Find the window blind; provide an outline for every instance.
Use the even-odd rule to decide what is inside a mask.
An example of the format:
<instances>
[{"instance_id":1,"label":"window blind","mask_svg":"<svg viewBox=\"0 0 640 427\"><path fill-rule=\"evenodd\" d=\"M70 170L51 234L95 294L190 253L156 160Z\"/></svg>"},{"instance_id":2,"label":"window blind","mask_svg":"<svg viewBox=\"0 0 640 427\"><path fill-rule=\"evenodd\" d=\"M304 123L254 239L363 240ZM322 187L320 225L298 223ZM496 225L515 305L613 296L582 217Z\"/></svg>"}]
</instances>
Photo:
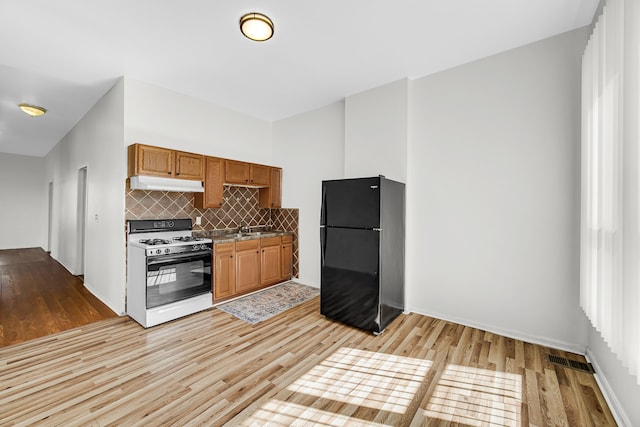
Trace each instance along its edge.
<instances>
[{"instance_id":1,"label":"window blind","mask_svg":"<svg viewBox=\"0 0 640 427\"><path fill-rule=\"evenodd\" d=\"M640 40L640 0L608 0L596 23L582 58L582 137L581 172L581 257L580 304L593 325L630 373L640 382L640 179L639 169L640 157L638 123L640 119L640 70L639 66Z\"/></svg>"}]
</instances>

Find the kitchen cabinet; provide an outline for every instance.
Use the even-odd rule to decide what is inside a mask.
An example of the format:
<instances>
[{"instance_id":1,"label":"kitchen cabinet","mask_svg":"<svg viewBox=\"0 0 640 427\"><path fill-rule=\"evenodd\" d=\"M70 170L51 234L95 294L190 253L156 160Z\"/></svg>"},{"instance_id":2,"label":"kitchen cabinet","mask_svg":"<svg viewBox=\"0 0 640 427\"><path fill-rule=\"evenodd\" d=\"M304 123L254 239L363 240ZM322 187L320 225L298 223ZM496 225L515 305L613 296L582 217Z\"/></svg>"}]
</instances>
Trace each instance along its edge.
<instances>
[{"instance_id":1,"label":"kitchen cabinet","mask_svg":"<svg viewBox=\"0 0 640 427\"><path fill-rule=\"evenodd\" d=\"M225 160L225 182L228 183L245 184L249 182L249 170L248 163L232 160Z\"/></svg>"},{"instance_id":2,"label":"kitchen cabinet","mask_svg":"<svg viewBox=\"0 0 640 427\"><path fill-rule=\"evenodd\" d=\"M269 186L269 166L255 164L233 160L225 160L225 182L233 184L243 184L259 186Z\"/></svg>"},{"instance_id":3,"label":"kitchen cabinet","mask_svg":"<svg viewBox=\"0 0 640 427\"><path fill-rule=\"evenodd\" d=\"M250 176L250 184L255 185L262 185L267 186L270 182L270 167L262 165L254 164L249 164Z\"/></svg>"},{"instance_id":4,"label":"kitchen cabinet","mask_svg":"<svg viewBox=\"0 0 640 427\"><path fill-rule=\"evenodd\" d=\"M277 208L281 208L281 190L282 168L270 167L269 176L269 187L259 189L259 207L264 209Z\"/></svg>"},{"instance_id":5,"label":"kitchen cabinet","mask_svg":"<svg viewBox=\"0 0 640 427\"><path fill-rule=\"evenodd\" d=\"M282 236L281 247L281 275L280 279L283 281L288 280L292 277L293 258L292 235L286 235Z\"/></svg>"},{"instance_id":6,"label":"kitchen cabinet","mask_svg":"<svg viewBox=\"0 0 640 427\"><path fill-rule=\"evenodd\" d=\"M260 268L261 272L261 284L266 285L280 281L281 277L281 237L273 237L271 238L265 238L261 240L261 264Z\"/></svg>"},{"instance_id":7,"label":"kitchen cabinet","mask_svg":"<svg viewBox=\"0 0 640 427\"><path fill-rule=\"evenodd\" d=\"M175 178L203 181L204 177L204 156L196 154L177 151L175 154Z\"/></svg>"},{"instance_id":8,"label":"kitchen cabinet","mask_svg":"<svg viewBox=\"0 0 640 427\"><path fill-rule=\"evenodd\" d=\"M202 181L204 177L204 156L196 154L140 144L133 144L128 147L128 176L142 175L175 178Z\"/></svg>"},{"instance_id":9,"label":"kitchen cabinet","mask_svg":"<svg viewBox=\"0 0 640 427\"><path fill-rule=\"evenodd\" d=\"M235 243L236 269L236 280L235 289L236 293L242 293L257 289L261 286L260 267L261 260L259 247L261 242L258 238L252 240L240 241Z\"/></svg>"},{"instance_id":10,"label":"kitchen cabinet","mask_svg":"<svg viewBox=\"0 0 640 427\"><path fill-rule=\"evenodd\" d=\"M213 285L214 302L250 292L280 282L290 279L292 275L292 235L266 237L259 239L254 239L214 244L214 281Z\"/></svg>"},{"instance_id":11,"label":"kitchen cabinet","mask_svg":"<svg viewBox=\"0 0 640 427\"><path fill-rule=\"evenodd\" d=\"M223 195L224 169L225 163L224 159L211 157L205 157L204 193L195 193L194 198L194 206L199 209L216 208L221 207L223 200Z\"/></svg>"},{"instance_id":12,"label":"kitchen cabinet","mask_svg":"<svg viewBox=\"0 0 640 427\"><path fill-rule=\"evenodd\" d=\"M221 243L214 245L213 265L214 271L214 282L213 290L214 300L231 296L235 294L235 278L236 268L234 243Z\"/></svg>"},{"instance_id":13,"label":"kitchen cabinet","mask_svg":"<svg viewBox=\"0 0 640 427\"><path fill-rule=\"evenodd\" d=\"M173 177L175 155L174 157L174 150L159 147L155 147L138 144L133 144L128 147L128 176L143 175L169 177Z\"/></svg>"}]
</instances>

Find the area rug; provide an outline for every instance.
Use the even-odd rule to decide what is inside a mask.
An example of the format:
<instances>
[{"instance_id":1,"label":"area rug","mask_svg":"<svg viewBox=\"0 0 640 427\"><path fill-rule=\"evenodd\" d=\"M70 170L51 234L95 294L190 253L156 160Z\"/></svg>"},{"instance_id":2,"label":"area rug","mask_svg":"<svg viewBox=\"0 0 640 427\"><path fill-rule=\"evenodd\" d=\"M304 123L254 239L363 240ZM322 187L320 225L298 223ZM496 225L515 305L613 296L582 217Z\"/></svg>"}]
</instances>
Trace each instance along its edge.
<instances>
[{"instance_id":1,"label":"area rug","mask_svg":"<svg viewBox=\"0 0 640 427\"><path fill-rule=\"evenodd\" d=\"M255 324L270 318L302 303L318 295L320 289L290 281L273 287L215 307L251 324Z\"/></svg>"}]
</instances>

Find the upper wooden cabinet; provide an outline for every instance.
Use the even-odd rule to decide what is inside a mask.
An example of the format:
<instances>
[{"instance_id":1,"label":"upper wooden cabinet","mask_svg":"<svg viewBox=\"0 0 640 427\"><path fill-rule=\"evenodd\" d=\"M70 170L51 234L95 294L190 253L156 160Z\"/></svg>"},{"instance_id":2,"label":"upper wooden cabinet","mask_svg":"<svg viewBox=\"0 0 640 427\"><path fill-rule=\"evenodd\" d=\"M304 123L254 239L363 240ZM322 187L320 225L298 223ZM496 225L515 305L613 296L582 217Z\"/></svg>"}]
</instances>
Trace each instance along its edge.
<instances>
[{"instance_id":1,"label":"upper wooden cabinet","mask_svg":"<svg viewBox=\"0 0 640 427\"><path fill-rule=\"evenodd\" d=\"M249 181L249 168L248 163L232 160L225 160L225 183L247 184Z\"/></svg>"},{"instance_id":2,"label":"upper wooden cabinet","mask_svg":"<svg viewBox=\"0 0 640 427\"><path fill-rule=\"evenodd\" d=\"M221 207L223 200L223 185L225 177L225 160L220 158L210 157L205 157L205 166L204 189L204 193L195 193L194 200L194 206L200 209L215 208Z\"/></svg>"},{"instance_id":3,"label":"upper wooden cabinet","mask_svg":"<svg viewBox=\"0 0 640 427\"><path fill-rule=\"evenodd\" d=\"M281 190L282 170L281 168L271 167L269 173L270 180L269 187L260 189L259 194L259 206L266 209L275 208L281 208Z\"/></svg>"},{"instance_id":4,"label":"upper wooden cabinet","mask_svg":"<svg viewBox=\"0 0 640 427\"><path fill-rule=\"evenodd\" d=\"M176 178L195 180L202 181L204 178L205 163L203 155L181 152L177 151L175 154L175 172Z\"/></svg>"},{"instance_id":5,"label":"upper wooden cabinet","mask_svg":"<svg viewBox=\"0 0 640 427\"><path fill-rule=\"evenodd\" d=\"M250 164L250 178L249 183L253 185L265 185L265 186L270 184L270 167L262 165L254 164Z\"/></svg>"},{"instance_id":6,"label":"upper wooden cabinet","mask_svg":"<svg viewBox=\"0 0 640 427\"><path fill-rule=\"evenodd\" d=\"M157 147L148 146L140 144L133 144L128 147L128 176L141 175L147 175L169 177L173 176L175 156L173 150Z\"/></svg>"},{"instance_id":7,"label":"upper wooden cabinet","mask_svg":"<svg viewBox=\"0 0 640 427\"><path fill-rule=\"evenodd\" d=\"M233 160L225 160L225 183L240 184L267 186L269 185L269 166L255 164Z\"/></svg>"},{"instance_id":8,"label":"upper wooden cabinet","mask_svg":"<svg viewBox=\"0 0 640 427\"><path fill-rule=\"evenodd\" d=\"M177 151L159 147L149 146L141 144L133 144L128 147L128 176L142 175L167 177L202 181L204 177L204 156L196 154Z\"/></svg>"}]
</instances>

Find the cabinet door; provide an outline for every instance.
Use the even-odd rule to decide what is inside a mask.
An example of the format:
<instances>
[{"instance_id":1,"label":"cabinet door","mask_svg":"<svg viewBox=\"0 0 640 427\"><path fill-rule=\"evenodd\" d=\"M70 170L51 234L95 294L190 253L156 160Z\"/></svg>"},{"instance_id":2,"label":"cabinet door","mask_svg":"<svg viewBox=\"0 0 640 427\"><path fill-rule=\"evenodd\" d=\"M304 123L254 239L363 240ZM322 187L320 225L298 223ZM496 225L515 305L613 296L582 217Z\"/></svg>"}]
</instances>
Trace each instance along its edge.
<instances>
[{"instance_id":1,"label":"cabinet door","mask_svg":"<svg viewBox=\"0 0 640 427\"><path fill-rule=\"evenodd\" d=\"M214 251L214 277L213 288L214 300L231 296L235 293L235 261L233 248L233 244L216 244Z\"/></svg>"},{"instance_id":2,"label":"cabinet door","mask_svg":"<svg viewBox=\"0 0 640 427\"><path fill-rule=\"evenodd\" d=\"M281 250L280 245L281 241L279 236L274 238L263 239L263 244L261 250L261 284L264 285L280 281L281 275Z\"/></svg>"},{"instance_id":3,"label":"cabinet door","mask_svg":"<svg viewBox=\"0 0 640 427\"><path fill-rule=\"evenodd\" d=\"M282 264L281 273L282 273L281 280L289 280L292 276L292 264L293 258L292 260L293 253L292 246L292 242L283 242L281 248L281 266Z\"/></svg>"},{"instance_id":4,"label":"cabinet door","mask_svg":"<svg viewBox=\"0 0 640 427\"><path fill-rule=\"evenodd\" d=\"M225 182L230 183L245 184L249 183L249 164L245 162L241 162L233 160L225 160Z\"/></svg>"},{"instance_id":5,"label":"cabinet door","mask_svg":"<svg viewBox=\"0 0 640 427\"><path fill-rule=\"evenodd\" d=\"M270 170L270 180L269 187L259 189L259 207L264 209L277 208L281 208L281 185L282 169L272 167Z\"/></svg>"},{"instance_id":6,"label":"cabinet door","mask_svg":"<svg viewBox=\"0 0 640 427\"><path fill-rule=\"evenodd\" d=\"M253 240L236 242L236 292L239 293L250 291L260 287L260 261L259 240L255 239Z\"/></svg>"},{"instance_id":7,"label":"cabinet door","mask_svg":"<svg viewBox=\"0 0 640 427\"><path fill-rule=\"evenodd\" d=\"M250 164L250 176L249 183L253 185L259 185L270 186L270 167L256 164Z\"/></svg>"},{"instance_id":8,"label":"cabinet door","mask_svg":"<svg viewBox=\"0 0 640 427\"><path fill-rule=\"evenodd\" d=\"M270 173L270 184L271 208L281 208L281 189L282 169L278 168L271 168Z\"/></svg>"},{"instance_id":9,"label":"cabinet door","mask_svg":"<svg viewBox=\"0 0 640 427\"><path fill-rule=\"evenodd\" d=\"M130 175L146 175L168 177L174 177L174 165L175 153L173 150L157 147L148 146L140 144L136 144L130 147L129 156L134 156L134 170L130 171Z\"/></svg>"},{"instance_id":10,"label":"cabinet door","mask_svg":"<svg viewBox=\"0 0 640 427\"><path fill-rule=\"evenodd\" d=\"M194 206L200 209L213 208L217 208L221 207L223 200L224 165L224 160L219 158L209 157L205 157L205 168L204 191L203 193L195 193L194 198Z\"/></svg>"},{"instance_id":11,"label":"cabinet door","mask_svg":"<svg viewBox=\"0 0 640 427\"><path fill-rule=\"evenodd\" d=\"M176 178L202 181L204 177L204 156L192 153L176 152L176 170L175 172Z\"/></svg>"}]
</instances>

